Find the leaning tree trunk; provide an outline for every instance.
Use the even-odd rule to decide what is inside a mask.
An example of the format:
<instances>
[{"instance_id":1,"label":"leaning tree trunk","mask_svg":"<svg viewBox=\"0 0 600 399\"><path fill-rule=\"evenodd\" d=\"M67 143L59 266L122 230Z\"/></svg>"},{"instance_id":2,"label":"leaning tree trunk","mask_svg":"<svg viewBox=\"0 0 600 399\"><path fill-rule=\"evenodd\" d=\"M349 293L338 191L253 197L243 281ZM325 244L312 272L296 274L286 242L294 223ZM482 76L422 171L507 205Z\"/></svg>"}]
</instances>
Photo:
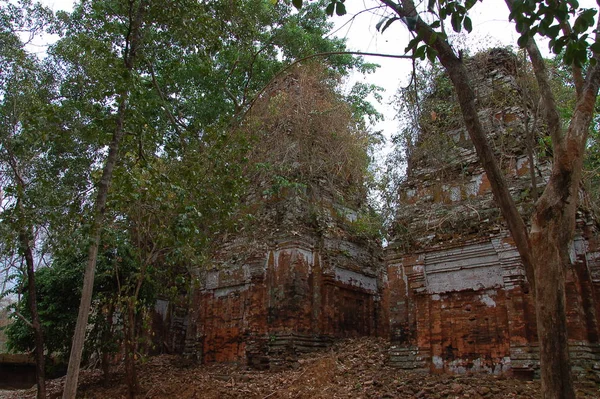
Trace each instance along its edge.
<instances>
[{"instance_id":1,"label":"leaning tree trunk","mask_svg":"<svg viewBox=\"0 0 600 399\"><path fill-rule=\"evenodd\" d=\"M74 333L63 395L63 399L75 399L77 391L79 372L85 339L85 334L90 310L97 257L107 200L108 192L113 172L117 162L120 143L125 133L124 129L125 117L128 106L129 91L125 91L120 97L115 130L114 130L103 172L98 188L97 196L94 208L94 217L90 234L90 245L88 251L88 258L84 275L84 280L76 327ZM128 75L132 73L141 39L141 27L147 1L141 0L134 16L130 14L130 24L128 30L124 58L124 65Z\"/></svg>"},{"instance_id":2,"label":"leaning tree trunk","mask_svg":"<svg viewBox=\"0 0 600 399\"><path fill-rule=\"evenodd\" d=\"M93 286L98 250L106 205L109 186L112 177L112 173L117 161L119 145L124 133L123 126L127 104L127 95L123 95L119 107L119 115L116 129L109 147L109 152L99 187L95 207L95 214L90 235L91 241L88 251L88 259L85 270L83 286L76 327L74 333L63 395L63 399L74 399L76 395L80 365L82 356L93 291Z\"/></svg>"}]
</instances>

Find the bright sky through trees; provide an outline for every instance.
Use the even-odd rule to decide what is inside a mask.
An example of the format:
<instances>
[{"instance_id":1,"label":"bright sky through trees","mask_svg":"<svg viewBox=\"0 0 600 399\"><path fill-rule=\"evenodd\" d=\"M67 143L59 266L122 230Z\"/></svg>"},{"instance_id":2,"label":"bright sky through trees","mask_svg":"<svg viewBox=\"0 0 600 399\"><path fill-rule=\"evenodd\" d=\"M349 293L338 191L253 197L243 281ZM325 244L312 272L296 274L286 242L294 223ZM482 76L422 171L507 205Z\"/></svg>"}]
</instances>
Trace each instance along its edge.
<instances>
[{"instance_id":1,"label":"bright sky through trees","mask_svg":"<svg viewBox=\"0 0 600 399\"><path fill-rule=\"evenodd\" d=\"M386 8L376 9L380 3L375 0L346 0L347 15L340 17L331 17L335 25L334 35L348 39L348 49L364 52L376 52L388 54L402 54L411 37L401 22L393 24L382 35L374 28ZM515 47L519 36L512 23L508 22L508 10L504 0L485 0L472 8L473 32L457 39L461 46L469 49L472 53L490 47L511 45ZM376 73L369 76L356 75L353 79L363 79L368 82L377 84L385 89L382 104L376 104L378 110L384 114L385 120L376 126L376 130L383 130L384 135L389 138L398 128L398 122L394 120L395 110L390 102L400 84L407 84L412 66L410 60L373 57L367 61L382 65ZM41 2L54 10L72 10L73 0L43 0ZM596 7L594 0L581 0L581 7ZM545 56L551 56L545 43L542 39L541 48Z\"/></svg>"}]
</instances>

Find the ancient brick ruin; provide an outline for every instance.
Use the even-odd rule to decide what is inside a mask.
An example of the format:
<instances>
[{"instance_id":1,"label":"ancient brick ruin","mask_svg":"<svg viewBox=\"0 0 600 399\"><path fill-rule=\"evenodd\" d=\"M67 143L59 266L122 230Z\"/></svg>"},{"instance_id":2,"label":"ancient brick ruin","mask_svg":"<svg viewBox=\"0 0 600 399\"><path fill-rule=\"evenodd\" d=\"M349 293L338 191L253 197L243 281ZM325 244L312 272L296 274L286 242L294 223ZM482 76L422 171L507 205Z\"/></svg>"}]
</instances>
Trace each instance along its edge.
<instances>
[{"instance_id":1,"label":"ancient brick ruin","mask_svg":"<svg viewBox=\"0 0 600 399\"><path fill-rule=\"evenodd\" d=\"M376 247L359 242L341 227L355 216L353 212L322 195L291 190L268 201L262 211L278 222L258 236L254 234L229 239L221 248L215 260L215 267L202 273L194 301L194 313L189 331L193 347L187 350L205 362L241 361L258 368L275 368L299 353L325 347L335 338L370 335L377 334L379 300L377 274L381 264Z\"/></svg>"},{"instance_id":2,"label":"ancient brick ruin","mask_svg":"<svg viewBox=\"0 0 600 399\"><path fill-rule=\"evenodd\" d=\"M517 375L531 376L538 368L537 340L534 303L517 250L494 204L489 183L464 128L458 127L444 132L447 140L436 147L418 148L432 142L425 136L417 142L408 176L401 189L395 239L387 250L387 280L385 284L384 305L389 314L391 342L390 362L400 368L455 372L480 371L499 373L510 371ZM494 144L512 194L524 216L531 212L533 187L529 156L534 160L534 181L540 193L549 171L549 159L539 152L528 154L526 124L533 121L513 66L516 59L508 52L496 51L474 62L472 68L479 77L477 85L481 107L480 116ZM578 214L577 229L572 252L573 266L568 270L567 297L569 330L572 356L576 373L581 374L599 366L598 321L600 314L600 250L596 224L582 206Z\"/></svg>"},{"instance_id":3,"label":"ancient brick ruin","mask_svg":"<svg viewBox=\"0 0 600 399\"><path fill-rule=\"evenodd\" d=\"M378 274L382 269L382 250L379 242L360 232L362 214L366 211L366 194L362 181L367 160L366 148L360 146L361 134L351 123L351 112L327 83L327 71L310 66L296 69L272 85L268 93L255 104L246 123L248 135L255 135L258 143L249 155L248 178L252 183L243 200L244 220L236 231L222 237L209 267L198 272L187 334L186 352L204 362L240 361L260 369L280 367L299 353L325 347L335 338L377 334L380 323Z\"/></svg>"},{"instance_id":4,"label":"ancient brick ruin","mask_svg":"<svg viewBox=\"0 0 600 399\"><path fill-rule=\"evenodd\" d=\"M364 200L327 188L299 186L265 194L260 186L248 201L255 222L237 234L224 237L210 268L198 273L190 311L186 319L185 353L203 362L237 361L262 369L280 367L299 353L327 346L333 339L361 335L390 337L390 364L399 368L432 372L509 372L531 378L538 368L535 312L530 289L516 248L493 201L490 186L461 120L446 109L432 112L429 126L411 149L408 174L399 191L399 207L392 240L381 257L381 244L353 230ZM542 150L531 150L529 131L534 122L543 130L542 121L535 122L515 65L515 56L499 49L473 61L472 68L480 101L481 117L494 144L513 195L523 215L529 214L536 192L541 192L550 169L549 158ZM599 325L600 313L600 250L596 223L583 205L578 214L576 237L572 249L573 266L568 269L567 297L570 340L576 374L600 371Z\"/></svg>"}]
</instances>

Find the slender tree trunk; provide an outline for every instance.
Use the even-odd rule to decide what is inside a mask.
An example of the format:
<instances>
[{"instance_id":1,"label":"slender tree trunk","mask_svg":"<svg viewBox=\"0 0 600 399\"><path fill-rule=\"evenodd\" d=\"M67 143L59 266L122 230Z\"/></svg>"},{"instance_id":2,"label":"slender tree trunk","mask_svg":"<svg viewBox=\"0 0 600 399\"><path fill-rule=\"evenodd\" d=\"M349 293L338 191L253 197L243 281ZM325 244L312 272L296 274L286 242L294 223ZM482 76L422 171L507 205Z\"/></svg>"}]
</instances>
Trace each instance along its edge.
<instances>
[{"instance_id":1,"label":"slender tree trunk","mask_svg":"<svg viewBox=\"0 0 600 399\"><path fill-rule=\"evenodd\" d=\"M86 267L76 327L73 338L65 386L63 393L63 399L74 399L76 395L79 371L85 339L85 334L91 305L97 256L107 199L108 191L113 171L117 161L119 145L124 133L123 127L127 105L127 93L121 99L119 106L117 124L112 140L109 146L109 151L99 186L95 207L94 218L90 234L90 245L88 251L88 259Z\"/></svg>"},{"instance_id":2,"label":"slender tree trunk","mask_svg":"<svg viewBox=\"0 0 600 399\"><path fill-rule=\"evenodd\" d=\"M139 392L139 386L135 364L136 345L135 322L135 298L128 298L127 303L127 320L125 328L125 362L126 378L128 389L128 394L130 399L134 399L136 394Z\"/></svg>"},{"instance_id":3,"label":"slender tree trunk","mask_svg":"<svg viewBox=\"0 0 600 399\"><path fill-rule=\"evenodd\" d=\"M135 362L135 355L137 351L138 334L136 332L136 304L138 300L140 291L146 276L148 262L142 260L142 266L138 276L135 288L132 295L127 300L127 323L125 327L126 334L125 339L125 358L126 378L128 387L128 391L130 399L134 399L136 394L140 391ZM140 241L138 236L138 246Z\"/></svg>"},{"instance_id":4,"label":"slender tree trunk","mask_svg":"<svg viewBox=\"0 0 600 399\"><path fill-rule=\"evenodd\" d=\"M26 183L23 177L15 156L8 141L4 145L8 154L8 162L14 174L18 195L16 204L18 217L18 229L19 245L25 259L28 285L28 291L29 307L32 319L31 326L34 332L35 348L36 370L37 399L46 399L45 372L44 337L38 310L37 301L37 290L35 280L35 267L32 244L33 240L33 230L31 226L27 221L26 213L23 204L23 200L26 188Z\"/></svg>"},{"instance_id":5,"label":"slender tree trunk","mask_svg":"<svg viewBox=\"0 0 600 399\"><path fill-rule=\"evenodd\" d=\"M77 391L79 373L92 297L97 256L109 188L114 168L117 162L119 145L124 134L124 124L129 94L128 90L120 96L115 130L109 146L109 150L98 189L94 210L94 217L90 233L90 241L88 253L88 259L85 270L83 286L76 327L74 333L63 395L63 399L75 399ZM130 2L129 26L126 38L126 46L124 52L124 64L128 74L132 73L141 39L141 28L146 5L146 0L141 0L136 10L132 9L134 2Z\"/></svg>"},{"instance_id":6,"label":"slender tree trunk","mask_svg":"<svg viewBox=\"0 0 600 399\"><path fill-rule=\"evenodd\" d=\"M35 275L33 251L30 244L32 239L31 229L27 228L23 228L19 235L24 254L27 268L29 305L32 318L32 326L34 331L35 347L36 369L37 399L46 399L45 373L44 338L37 305L37 292L35 280Z\"/></svg>"},{"instance_id":7,"label":"slender tree trunk","mask_svg":"<svg viewBox=\"0 0 600 399\"><path fill-rule=\"evenodd\" d=\"M113 303L109 303L106 317L106 321L108 328L104 331L102 335L102 339L104 343L109 342L111 339L113 323L114 307ZM109 352L106 347L103 347L101 364L105 386L109 383L110 379L110 365Z\"/></svg>"}]
</instances>

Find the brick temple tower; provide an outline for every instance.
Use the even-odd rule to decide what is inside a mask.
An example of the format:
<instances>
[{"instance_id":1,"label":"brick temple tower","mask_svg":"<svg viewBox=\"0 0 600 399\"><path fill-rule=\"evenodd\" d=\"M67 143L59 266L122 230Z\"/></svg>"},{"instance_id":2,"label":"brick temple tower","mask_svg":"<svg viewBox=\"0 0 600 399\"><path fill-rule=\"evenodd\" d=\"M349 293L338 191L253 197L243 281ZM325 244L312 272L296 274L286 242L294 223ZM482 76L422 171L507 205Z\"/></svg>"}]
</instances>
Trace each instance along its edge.
<instances>
[{"instance_id":1,"label":"brick temple tower","mask_svg":"<svg viewBox=\"0 0 600 399\"><path fill-rule=\"evenodd\" d=\"M461 124L459 110L443 93L432 93L431 116L422 117L423 129L410 154L408 175L399 192L399 209L394 227L395 237L386 251L387 275L383 299L389 324L391 343L390 362L400 368L455 372L479 371L533 375L539 366L535 314L533 299L518 252L494 202L487 177L480 164L467 132ZM534 196L542 191L550 169L550 158L536 143L539 138L530 132L543 130L543 121L536 120L529 96L533 96L524 76L520 76L516 56L509 51L498 49L473 57L469 62L480 107L479 115L492 142L514 199L523 215L530 214ZM567 304L569 336L575 373L580 374L599 368L600 354L598 343L600 310L600 250L596 222L583 205L577 214L577 227L571 255L572 263L567 272Z\"/></svg>"},{"instance_id":2,"label":"brick temple tower","mask_svg":"<svg viewBox=\"0 0 600 399\"><path fill-rule=\"evenodd\" d=\"M380 298L378 278L383 266L380 242L364 232L368 217L362 167L367 161L365 147L361 147L362 133L352 124L347 107L323 81L325 70L310 68L297 69L273 84L270 90L254 106L243 133L256 138L247 170L250 187L243 203L244 221L236 231L223 236L208 267L198 271L188 326L186 352L204 362L238 361L259 368L276 368L300 352L326 347L335 338L377 335L380 313Z\"/></svg>"}]
</instances>

